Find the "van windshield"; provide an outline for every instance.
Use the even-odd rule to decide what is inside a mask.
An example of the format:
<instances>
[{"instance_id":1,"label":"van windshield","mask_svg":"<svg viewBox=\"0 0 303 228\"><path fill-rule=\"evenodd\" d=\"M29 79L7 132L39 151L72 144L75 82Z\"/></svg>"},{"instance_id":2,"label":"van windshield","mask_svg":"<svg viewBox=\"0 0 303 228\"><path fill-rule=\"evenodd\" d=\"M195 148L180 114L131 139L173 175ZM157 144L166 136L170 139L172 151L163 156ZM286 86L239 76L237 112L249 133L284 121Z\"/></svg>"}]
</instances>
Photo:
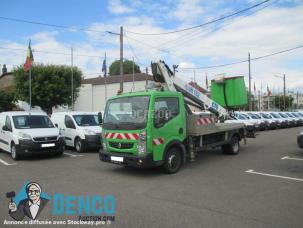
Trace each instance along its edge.
<instances>
[{"instance_id":1,"label":"van windshield","mask_svg":"<svg viewBox=\"0 0 303 228\"><path fill-rule=\"evenodd\" d=\"M73 115L73 117L78 126L99 126L98 117L98 115Z\"/></svg>"},{"instance_id":2,"label":"van windshield","mask_svg":"<svg viewBox=\"0 0 303 228\"><path fill-rule=\"evenodd\" d=\"M48 116L44 115L21 115L19 116L15 116L11 117L13 118L14 125L16 129L22 129L41 128L54 128L54 126L50 120Z\"/></svg>"}]
</instances>

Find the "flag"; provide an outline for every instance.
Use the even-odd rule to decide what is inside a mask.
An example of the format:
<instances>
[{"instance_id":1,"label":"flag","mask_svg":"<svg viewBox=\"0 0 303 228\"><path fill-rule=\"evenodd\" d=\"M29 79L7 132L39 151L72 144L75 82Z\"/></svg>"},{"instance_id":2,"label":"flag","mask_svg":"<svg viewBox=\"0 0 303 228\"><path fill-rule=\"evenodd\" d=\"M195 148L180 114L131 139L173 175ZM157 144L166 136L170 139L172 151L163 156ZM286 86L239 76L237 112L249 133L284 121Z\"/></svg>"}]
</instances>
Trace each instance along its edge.
<instances>
[{"instance_id":1,"label":"flag","mask_svg":"<svg viewBox=\"0 0 303 228\"><path fill-rule=\"evenodd\" d=\"M104 72L104 77L108 76L107 75L107 71L106 60L106 56L105 59L103 61L102 72Z\"/></svg>"},{"instance_id":2,"label":"flag","mask_svg":"<svg viewBox=\"0 0 303 228\"><path fill-rule=\"evenodd\" d=\"M31 41L29 41L29 45L27 50L27 54L25 63L23 67L25 72L26 71L27 71L31 69L32 62L34 61L33 54L31 48Z\"/></svg>"},{"instance_id":3,"label":"flag","mask_svg":"<svg viewBox=\"0 0 303 228\"><path fill-rule=\"evenodd\" d=\"M205 82L207 90L209 87L207 74L206 75L206 82Z\"/></svg>"}]
</instances>

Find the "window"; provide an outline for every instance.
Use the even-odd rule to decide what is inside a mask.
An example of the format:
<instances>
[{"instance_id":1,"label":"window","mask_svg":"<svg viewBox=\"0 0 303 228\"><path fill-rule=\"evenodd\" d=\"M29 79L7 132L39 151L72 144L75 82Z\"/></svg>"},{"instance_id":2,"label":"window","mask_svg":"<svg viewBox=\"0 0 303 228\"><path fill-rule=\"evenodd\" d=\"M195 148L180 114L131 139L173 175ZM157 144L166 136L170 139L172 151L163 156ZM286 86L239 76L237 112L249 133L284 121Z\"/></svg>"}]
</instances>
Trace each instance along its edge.
<instances>
[{"instance_id":1,"label":"window","mask_svg":"<svg viewBox=\"0 0 303 228\"><path fill-rule=\"evenodd\" d=\"M9 116L6 117L5 125L9 131L12 131L12 127L11 122Z\"/></svg>"},{"instance_id":2,"label":"window","mask_svg":"<svg viewBox=\"0 0 303 228\"><path fill-rule=\"evenodd\" d=\"M160 127L164 125L165 123L169 121L175 117L179 114L179 101L177 97L170 97L168 98L156 98L155 102L154 111L154 119L155 125L156 127ZM162 120L160 125L156 124L157 120L161 119L162 118L166 119L164 121Z\"/></svg>"},{"instance_id":3,"label":"window","mask_svg":"<svg viewBox=\"0 0 303 228\"><path fill-rule=\"evenodd\" d=\"M96 115L73 115L73 117L75 121L78 126L99 126L98 120L98 116Z\"/></svg>"},{"instance_id":4,"label":"window","mask_svg":"<svg viewBox=\"0 0 303 228\"><path fill-rule=\"evenodd\" d=\"M39 128L52 128L54 127L48 116L40 115L42 116L36 115L20 115L16 116L13 116L13 121L16 129L22 129Z\"/></svg>"},{"instance_id":5,"label":"window","mask_svg":"<svg viewBox=\"0 0 303 228\"><path fill-rule=\"evenodd\" d=\"M75 128L75 126L71 117L67 115L65 117L65 126L68 128Z\"/></svg>"}]
</instances>

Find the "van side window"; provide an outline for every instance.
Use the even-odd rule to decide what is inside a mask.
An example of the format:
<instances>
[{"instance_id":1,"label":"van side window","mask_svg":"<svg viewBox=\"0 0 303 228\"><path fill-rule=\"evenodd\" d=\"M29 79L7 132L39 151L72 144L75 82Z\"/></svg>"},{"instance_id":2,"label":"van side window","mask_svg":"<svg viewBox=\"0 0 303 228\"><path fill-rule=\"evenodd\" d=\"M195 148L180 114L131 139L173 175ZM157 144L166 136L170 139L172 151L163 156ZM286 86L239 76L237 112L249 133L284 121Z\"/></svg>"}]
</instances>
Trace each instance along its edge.
<instances>
[{"instance_id":1,"label":"van side window","mask_svg":"<svg viewBox=\"0 0 303 228\"><path fill-rule=\"evenodd\" d=\"M65 125L67 128L71 128L75 129L75 126L71 117L67 115L65 115Z\"/></svg>"},{"instance_id":2,"label":"van side window","mask_svg":"<svg viewBox=\"0 0 303 228\"><path fill-rule=\"evenodd\" d=\"M11 121L9 117L10 116L6 116L5 126L6 126L9 131L12 131L12 128Z\"/></svg>"}]
</instances>

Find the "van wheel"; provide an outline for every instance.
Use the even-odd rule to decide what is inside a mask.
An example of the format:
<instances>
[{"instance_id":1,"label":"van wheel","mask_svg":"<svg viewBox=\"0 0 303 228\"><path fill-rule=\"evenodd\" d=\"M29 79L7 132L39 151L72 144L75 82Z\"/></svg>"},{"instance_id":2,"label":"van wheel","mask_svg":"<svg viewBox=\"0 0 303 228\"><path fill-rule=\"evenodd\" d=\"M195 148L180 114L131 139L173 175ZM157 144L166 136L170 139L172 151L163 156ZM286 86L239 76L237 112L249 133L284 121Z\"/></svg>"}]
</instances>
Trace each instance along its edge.
<instances>
[{"instance_id":1,"label":"van wheel","mask_svg":"<svg viewBox=\"0 0 303 228\"><path fill-rule=\"evenodd\" d=\"M12 143L11 148L11 156L13 160L19 160L20 158L20 156L18 152L14 143Z\"/></svg>"},{"instance_id":2,"label":"van wheel","mask_svg":"<svg viewBox=\"0 0 303 228\"><path fill-rule=\"evenodd\" d=\"M222 146L222 149L223 153L233 155L238 154L240 150L240 145L238 137L234 136L231 139L229 144L226 144Z\"/></svg>"},{"instance_id":3,"label":"van wheel","mask_svg":"<svg viewBox=\"0 0 303 228\"><path fill-rule=\"evenodd\" d=\"M179 149L172 147L174 148L170 148L166 154L164 163L163 168L164 172L168 174L172 174L178 172L182 165L182 158L181 153Z\"/></svg>"},{"instance_id":4,"label":"van wheel","mask_svg":"<svg viewBox=\"0 0 303 228\"><path fill-rule=\"evenodd\" d=\"M75 148L78 153L80 153L84 151L84 146L80 138L76 138L75 143Z\"/></svg>"}]
</instances>

